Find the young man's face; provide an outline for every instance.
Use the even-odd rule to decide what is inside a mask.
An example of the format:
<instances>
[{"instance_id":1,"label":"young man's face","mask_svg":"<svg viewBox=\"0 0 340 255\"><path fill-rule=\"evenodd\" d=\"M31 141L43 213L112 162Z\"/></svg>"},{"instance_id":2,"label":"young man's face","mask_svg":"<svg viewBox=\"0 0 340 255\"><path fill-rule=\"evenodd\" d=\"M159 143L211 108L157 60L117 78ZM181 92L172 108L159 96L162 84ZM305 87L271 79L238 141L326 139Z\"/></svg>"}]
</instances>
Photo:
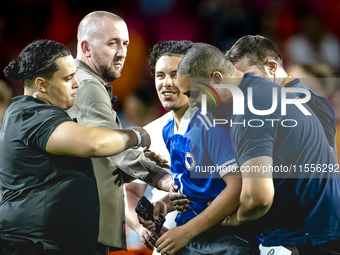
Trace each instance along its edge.
<instances>
[{"instance_id":1,"label":"young man's face","mask_svg":"<svg viewBox=\"0 0 340 255\"><path fill-rule=\"evenodd\" d=\"M109 19L111 18L103 17L100 22L97 22L97 31L92 34L93 38L92 37L89 43L89 50L91 55L89 61L92 62L93 67L97 73L107 82L111 82L120 77L121 73L127 54L127 47L129 43L129 36L127 27L124 21Z\"/></svg>"},{"instance_id":2,"label":"young man's face","mask_svg":"<svg viewBox=\"0 0 340 255\"><path fill-rule=\"evenodd\" d=\"M177 56L163 56L158 59L155 68L155 84L159 99L165 109L175 111L189 107L189 103L187 97L181 93L178 87L177 78L177 67L183 57Z\"/></svg>"}]
</instances>

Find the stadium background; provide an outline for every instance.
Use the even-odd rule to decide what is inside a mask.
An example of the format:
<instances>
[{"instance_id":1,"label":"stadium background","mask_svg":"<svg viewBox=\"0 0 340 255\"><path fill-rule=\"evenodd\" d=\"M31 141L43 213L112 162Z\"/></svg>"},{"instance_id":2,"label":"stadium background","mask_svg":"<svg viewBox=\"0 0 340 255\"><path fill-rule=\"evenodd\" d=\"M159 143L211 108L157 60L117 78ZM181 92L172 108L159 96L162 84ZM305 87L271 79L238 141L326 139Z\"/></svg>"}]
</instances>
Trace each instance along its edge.
<instances>
[{"instance_id":1,"label":"stadium background","mask_svg":"<svg viewBox=\"0 0 340 255\"><path fill-rule=\"evenodd\" d=\"M57 41L66 45L75 57L76 53L76 36L78 23L87 13L97 10L106 10L120 15L127 23L130 35L130 43L127 56L121 78L112 83L114 93L118 98L118 102L115 107L123 121L123 126L142 126L157 118L164 113L155 92L153 79L148 68L148 53L154 44L163 40L187 40L210 43L224 51L229 49L237 39L244 35L251 34L261 34L271 39L283 56L285 68L292 71L291 65L296 64L302 65L301 61L311 64L324 76L313 76L327 78L331 81L326 87L322 85L319 92L329 98L334 107L337 114L337 123L340 123L340 84L337 78L340 74L340 0L334 0L212 0L126 0L122 1L106 0L87 1L73 0L3 0L0 9L0 66L1 70L30 42L37 39L48 39ZM137 234L127 230L130 254L149 254L140 243ZM11 90L13 96L23 94L23 87L21 82L5 81ZM306 48L311 49L313 54L303 54ZM338 149L340 146L340 135L337 139ZM0 79L5 79L2 71Z\"/></svg>"}]
</instances>

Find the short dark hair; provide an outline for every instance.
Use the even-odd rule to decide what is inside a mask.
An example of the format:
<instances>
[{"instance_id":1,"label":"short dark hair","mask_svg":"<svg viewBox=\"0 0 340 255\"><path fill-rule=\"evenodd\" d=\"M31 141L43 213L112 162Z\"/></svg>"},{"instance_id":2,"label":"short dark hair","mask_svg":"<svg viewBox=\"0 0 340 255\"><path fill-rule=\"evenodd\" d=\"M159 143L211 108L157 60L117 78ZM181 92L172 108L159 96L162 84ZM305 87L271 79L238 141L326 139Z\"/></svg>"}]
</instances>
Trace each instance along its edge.
<instances>
[{"instance_id":1,"label":"short dark hair","mask_svg":"<svg viewBox=\"0 0 340 255\"><path fill-rule=\"evenodd\" d=\"M182 75L189 74L191 78L211 78L214 71L218 71L225 75L231 76L235 74L236 70L234 66L227 60L222 52L217 48L211 45L203 43L196 43L186 54L181 61L179 65L177 70L178 74Z\"/></svg>"},{"instance_id":2,"label":"short dark hair","mask_svg":"<svg viewBox=\"0 0 340 255\"><path fill-rule=\"evenodd\" d=\"M267 62L269 58L271 58L278 62L278 66L282 67L283 65L282 57L277 50L274 45L269 39L259 35L248 35L241 38L233 45L229 51L227 51L225 55L227 59L233 63L234 65L246 57L249 61L250 66L256 65L260 70L264 71L264 66Z\"/></svg>"},{"instance_id":3,"label":"short dark hair","mask_svg":"<svg viewBox=\"0 0 340 255\"><path fill-rule=\"evenodd\" d=\"M181 41L163 41L156 44L154 46L150 54L149 65L150 70L153 76L154 74L155 76L155 67L157 62L160 57L165 56L181 56L185 55L190 48L194 45L194 43L190 41L183 40Z\"/></svg>"},{"instance_id":4,"label":"short dark hair","mask_svg":"<svg viewBox=\"0 0 340 255\"><path fill-rule=\"evenodd\" d=\"M71 55L71 52L63 45L59 43L53 41L45 40L38 40L31 43L23 49L21 53L19 54L19 58L12 60L4 70L5 76L9 79L18 80L22 79L25 86L30 86L32 81L37 77L42 77L47 79L51 79L56 71L58 71L58 67L56 63L57 59Z\"/></svg>"}]
</instances>

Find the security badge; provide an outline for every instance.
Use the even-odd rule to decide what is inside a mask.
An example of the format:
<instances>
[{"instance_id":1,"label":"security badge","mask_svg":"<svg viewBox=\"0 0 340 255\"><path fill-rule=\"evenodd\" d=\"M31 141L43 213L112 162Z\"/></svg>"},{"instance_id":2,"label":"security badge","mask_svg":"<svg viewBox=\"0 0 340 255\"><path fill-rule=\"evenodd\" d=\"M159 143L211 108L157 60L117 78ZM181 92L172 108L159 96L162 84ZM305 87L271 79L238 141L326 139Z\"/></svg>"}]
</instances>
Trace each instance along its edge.
<instances>
[{"instance_id":1,"label":"security badge","mask_svg":"<svg viewBox=\"0 0 340 255\"><path fill-rule=\"evenodd\" d=\"M195 160L193 156L190 152L186 152L185 159L185 165L187 169L188 170L190 171L194 169L195 168L195 164L196 164Z\"/></svg>"}]
</instances>

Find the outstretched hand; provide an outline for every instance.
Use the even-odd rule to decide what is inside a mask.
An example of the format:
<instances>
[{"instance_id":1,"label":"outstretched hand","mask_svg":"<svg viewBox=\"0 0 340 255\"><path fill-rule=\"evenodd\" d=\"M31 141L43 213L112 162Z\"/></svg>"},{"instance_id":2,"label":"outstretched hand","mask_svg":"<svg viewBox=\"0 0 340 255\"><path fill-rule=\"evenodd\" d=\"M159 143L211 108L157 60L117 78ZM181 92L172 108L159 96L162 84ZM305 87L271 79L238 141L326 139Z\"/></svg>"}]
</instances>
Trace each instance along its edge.
<instances>
[{"instance_id":1,"label":"outstretched hand","mask_svg":"<svg viewBox=\"0 0 340 255\"><path fill-rule=\"evenodd\" d=\"M160 233L158 233L152 232L145 228L141 227L141 228L137 230L137 232L142 243L149 249L153 251L154 247L155 249L155 244L158 239L161 235L165 233L165 229L163 227Z\"/></svg>"},{"instance_id":2,"label":"outstretched hand","mask_svg":"<svg viewBox=\"0 0 340 255\"><path fill-rule=\"evenodd\" d=\"M177 227L170 229L164 234L156 241L157 252L159 252L163 255L169 255L173 254L180 249L186 245L190 240L191 239L188 233L185 232L185 227L183 226L179 226L181 227Z\"/></svg>"},{"instance_id":3,"label":"outstretched hand","mask_svg":"<svg viewBox=\"0 0 340 255\"><path fill-rule=\"evenodd\" d=\"M156 154L155 152L147 150L146 152L144 149L144 155L152 161L153 161L159 166L163 168L170 169L170 165L169 165L167 160L163 158L160 154Z\"/></svg>"}]
</instances>

